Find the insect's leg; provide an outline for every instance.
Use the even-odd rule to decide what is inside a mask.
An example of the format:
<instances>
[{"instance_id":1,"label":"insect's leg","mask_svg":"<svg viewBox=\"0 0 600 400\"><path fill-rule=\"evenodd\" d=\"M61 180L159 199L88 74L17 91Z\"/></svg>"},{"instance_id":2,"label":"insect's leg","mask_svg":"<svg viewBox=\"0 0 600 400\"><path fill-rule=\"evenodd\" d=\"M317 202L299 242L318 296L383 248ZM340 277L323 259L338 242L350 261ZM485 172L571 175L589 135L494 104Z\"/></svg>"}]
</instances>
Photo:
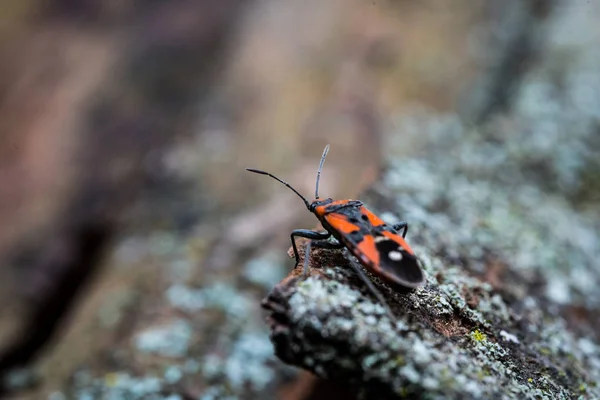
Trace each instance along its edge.
<instances>
[{"instance_id":1,"label":"insect's leg","mask_svg":"<svg viewBox=\"0 0 600 400\"><path fill-rule=\"evenodd\" d=\"M328 232L319 232L303 229L298 229L291 232L291 240L294 253L296 261L296 266L299 262L299 255L295 241L295 237L302 237L310 239L320 240L324 240L330 237L332 235Z\"/></svg>"},{"instance_id":2,"label":"insect's leg","mask_svg":"<svg viewBox=\"0 0 600 400\"><path fill-rule=\"evenodd\" d=\"M379 290L375 286L372 282L366 275L359 264L355 261L351 254L348 258L350 261L350 265L354 271L358 274L361 279L375 296L385 309L391 321L395 321L396 319L385 299Z\"/></svg>"},{"instance_id":3,"label":"insect's leg","mask_svg":"<svg viewBox=\"0 0 600 400\"><path fill-rule=\"evenodd\" d=\"M313 240L315 241L311 241L313 247L317 248L330 249L340 249L346 247L341 243L336 240L337 241L319 240Z\"/></svg>"},{"instance_id":4,"label":"insect's leg","mask_svg":"<svg viewBox=\"0 0 600 400\"><path fill-rule=\"evenodd\" d=\"M342 248L345 246L337 241L333 242L326 240L310 240L307 244L305 251L305 255L303 273L304 278L308 277L309 269L308 262L310 255L311 247L330 249L337 249Z\"/></svg>"},{"instance_id":5,"label":"insect's leg","mask_svg":"<svg viewBox=\"0 0 600 400\"><path fill-rule=\"evenodd\" d=\"M402 221L397 224L393 225L393 229L397 231L403 230L402 231L402 237L405 238L408 228L408 224L406 221Z\"/></svg>"},{"instance_id":6,"label":"insect's leg","mask_svg":"<svg viewBox=\"0 0 600 400\"><path fill-rule=\"evenodd\" d=\"M309 241L305 249L305 256L303 268L303 278L307 278L309 274L309 262L311 251L311 245L312 241Z\"/></svg>"}]
</instances>

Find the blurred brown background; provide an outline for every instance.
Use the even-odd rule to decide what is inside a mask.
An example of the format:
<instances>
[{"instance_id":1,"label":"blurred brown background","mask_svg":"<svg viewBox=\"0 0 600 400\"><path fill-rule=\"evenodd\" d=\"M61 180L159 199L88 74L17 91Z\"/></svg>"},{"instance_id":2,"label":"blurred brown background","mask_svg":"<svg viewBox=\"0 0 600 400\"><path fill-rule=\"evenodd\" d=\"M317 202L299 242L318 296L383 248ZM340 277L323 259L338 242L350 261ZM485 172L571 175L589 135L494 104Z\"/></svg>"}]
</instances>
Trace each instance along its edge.
<instances>
[{"instance_id":1,"label":"blurred brown background","mask_svg":"<svg viewBox=\"0 0 600 400\"><path fill-rule=\"evenodd\" d=\"M183 398L306 398L312 382L273 360L258 304L270 286L292 265L285 255L292 227L312 228L316 223L294 195L273 181L243 171L246 166L272 171L312 198L315 171L324 144L332 143L321 186L322 196L353 198L375 180L383 162L388 135L394 131L394 116L413 103L441 111L458 111L473 124L506 107L510 89L543 49L543 28L547 19L563 10L553 1L385 1L381 0L279 1L204 0L179 2L70 0L30 1L8 0L0 5L0 256L0 368L6 389L19 398L101 398L123 386L140 386L139 399L150 393ZM235 359L256 358L263 375L251 376ZM174 337L188 344L181 352L165 349L154 342L168 343ZM242 343L257 339L265 353L249 353ZM396 156L413 152L408 142ZM160 377L159 389L151 390L155 383L148 377ZM481 56L483 47L496 57Z\"/></svg>"}]
</instances>

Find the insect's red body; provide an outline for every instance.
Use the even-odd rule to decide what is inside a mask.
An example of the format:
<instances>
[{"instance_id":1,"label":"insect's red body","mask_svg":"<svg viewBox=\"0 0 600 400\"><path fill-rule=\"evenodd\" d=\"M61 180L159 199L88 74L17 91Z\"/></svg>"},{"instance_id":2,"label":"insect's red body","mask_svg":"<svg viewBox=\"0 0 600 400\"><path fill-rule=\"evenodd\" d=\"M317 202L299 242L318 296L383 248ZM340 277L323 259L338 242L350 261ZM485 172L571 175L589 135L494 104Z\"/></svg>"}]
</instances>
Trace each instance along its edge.
<instances>
[{"instance_id":1,"label":"insect's red body","mask_svg":"<svg viewBox=\"0 0 600 400\"><path fill-rule=\"evenodd\" d=\"M336 200L328 199L323 201L316 200L312 203L310 209L317 217L325 229L355 256L365 268L374 274L395 285L400 285L406 287L415 287L424 283L424 277L413 251L402 236L395 229L366 208L359 200Z\"/></svg>"},{"instance_id":2,"label":"insect's red body","mask_svg":"<svg viewBox=\"0 0 600 400\"><path fill-rule=\"evenodd\" d=\"M328 199L320 200L318 196L318 185L321 171L329 146L327 146L322 157L317 176L316 195L314 201L310 203L289 184L266 172L249 168L249 171L269 176L279 181L295 192L304 202L309 211L313 213L318 218L326 232L318 232L301 229L293 231L291 235L292 244L297 263L299 258L295 241L295 237L303 237L312 239L312 245L316 247L329 248L347 248L367 270L386 281L394 286L398 285L405 288L413 288L424 284L425 278L418 261L413 251L404 239L407 229L406 221L396 225L389 225L365 207L362 202L355 200L338 200ZM337 239L337 243L325 240L331 236ZM402 235L398 232L403 229Z\"/></svg>"}]
</instances>

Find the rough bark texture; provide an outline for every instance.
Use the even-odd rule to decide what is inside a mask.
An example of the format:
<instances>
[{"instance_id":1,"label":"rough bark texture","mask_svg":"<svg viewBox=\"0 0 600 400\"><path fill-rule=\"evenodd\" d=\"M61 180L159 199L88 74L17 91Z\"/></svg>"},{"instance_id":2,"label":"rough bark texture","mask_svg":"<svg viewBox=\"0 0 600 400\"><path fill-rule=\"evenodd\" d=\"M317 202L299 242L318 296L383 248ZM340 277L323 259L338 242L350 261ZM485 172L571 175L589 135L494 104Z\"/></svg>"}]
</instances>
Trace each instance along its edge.
<instances>
[{"instance_id":1,"label":"rough bark texture","mask_svg":"<svg viewBox=\"0 0 600 400\"><path fill-rule=\"evenodd\" d=\"M76 136L78 145L68 157L70 162L68 170L76 169L77 173L70 182L71 174L53 176L54 181L67 180L69 189L43 233L31 232L15 238L4 262L9 266L3 273L16 276L9 303L25 302L22 313L12 321L17 330L0 348L0 393L13 381L11 374L33 360L52 339L75 303L76 296L97 270L114 232L125 217L123 213L141 193L156 184L157 169L147 163L166 150L173 137L182 133L176 126L188 124L196 117L189 106L198 101L211 85L228 39L245 1L217 1L184 2L174 6L141 3L137 6L125 7L123 16L102 13L103 3L92 1L79 4L63 1L48 4L47 15L39 16L41 38L60 36L63 40L46 63L58 68L77 68L62 57L72 43L79 41L82 48L100 43L104 49L121 50L115 52L118 59L109 70L112 76L93 77L107 82L84 93L79 101L85 104L76 126L69 126L72 141ZM28 199L18 207L29 211L33 200ZM120 26L118 35L114 26L108 31L102 29L109 22ZM86 20L89 31L80 29L80 19ZM44 194L49 198L59 197L53 192ZM9 91L7 103L15 100ZM16 196L10 187L7 196ZM128 43L117 45L114 40ZM32 92L40 89L34 85Z\"/></svg>"}]
</instances>

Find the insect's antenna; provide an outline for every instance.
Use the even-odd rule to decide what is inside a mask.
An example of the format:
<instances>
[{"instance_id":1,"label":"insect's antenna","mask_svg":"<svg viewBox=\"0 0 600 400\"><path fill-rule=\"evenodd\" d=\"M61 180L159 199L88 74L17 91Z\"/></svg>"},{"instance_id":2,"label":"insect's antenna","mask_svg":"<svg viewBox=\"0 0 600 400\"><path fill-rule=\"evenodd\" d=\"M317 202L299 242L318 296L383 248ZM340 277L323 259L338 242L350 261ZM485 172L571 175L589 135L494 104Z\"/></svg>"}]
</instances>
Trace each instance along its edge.
<instances>
[{"instance_id":1,"label":"insect's antenna","mask_svg":"<svg viewBox=\"0 0 600 400\"><path fill-rule=\"evenodd\" d=\"M321 158L319 167L317 173L316 182L315 195L315 199L319 199L318 191L320 178L322 169L325 161L325 159L328 153L330 146L331 145L327 144L324 150Z\"/></svg>"},{"instance_id":2,"label":"insect's antenna","mask_svg":"<svg viewBox=\"0 0 600 400\"><path fill-rule=\"evenodd\" d=\"M310 209L310 203L295 189L289 184L286 182L267 172L260 170L250 168L246 168L246 170L255 173L263 175L266 175L274 179L283 184L290 189L302 199L306 206L306 207Z\"/></svg>"}]
</instances>

